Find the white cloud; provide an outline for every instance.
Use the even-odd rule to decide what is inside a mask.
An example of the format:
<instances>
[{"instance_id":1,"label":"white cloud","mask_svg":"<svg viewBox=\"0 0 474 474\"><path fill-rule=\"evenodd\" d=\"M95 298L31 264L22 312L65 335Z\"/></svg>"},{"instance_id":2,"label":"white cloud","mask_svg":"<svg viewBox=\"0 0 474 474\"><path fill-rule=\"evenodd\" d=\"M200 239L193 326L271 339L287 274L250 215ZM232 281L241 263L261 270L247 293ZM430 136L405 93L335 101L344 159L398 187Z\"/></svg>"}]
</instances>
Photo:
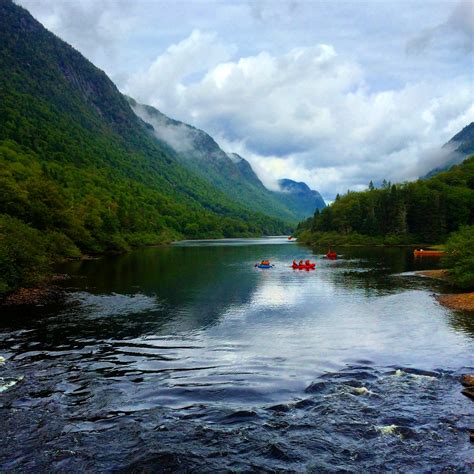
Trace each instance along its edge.
<instances>
[{"instance_id":1,"label":"white cloud","mask_svg":"<svg viewBox=\"0 0 474 474\"><path fill-rule=\"evenodd\" d=\"M136 10L128 0L92 0L70 1L30 0L17 0L21 5L40 18L45 27L57 32L64 40L72 39L77 47L81 49L81 45L85 48L94 45L99 48L105 47L122 39L132 32L138 19Z\"/></svg>"},{"instance_id":2,"label":"white cloud","mask_svg":"<svg viewBox=\"0 0 474 474\"><path fill-rule=\"evenodd\" d=\"M126 87L128 92L148 104L154 105L159 108L176 109L186 107L181 101L184 93L187 89L186 81L194 75L203 73L231 56L234 50L233 46L226 46L218 41L215 34L209 33L203 33L195 29L187 38L176 44L171 45L164 53L156 58L149 67L132 75Z\"/></svg>"},{"instance_id":3,"label":"white cloud","mask_svg":"<svg viewBox=\"0 0 474 474\"><path fill-rule=\"evenodd\" d=\"M194 31L190 37L171 47L146 70L134 75L126 85L126 91L142 102L148 103L175 117L204 129L216 138L227 151L235 151L250 161L265 184L272 188L277 179L284 177L305 181L329 198L348 189L362 189L370 180L379 181L385 178L394 181L413 179L429 170L434 161L432 149L437 149L463 126L473 120L472 85L468 79L454 78L449 81L426 80L407 84L403 87L374 91L368 87L362 66L352 59L338 54L333 46L326 44L296 48L277 56L264 51L255 55L220 61L235 54L233 47L227 47L215 36Z\"/></svg>"}]
</instances>

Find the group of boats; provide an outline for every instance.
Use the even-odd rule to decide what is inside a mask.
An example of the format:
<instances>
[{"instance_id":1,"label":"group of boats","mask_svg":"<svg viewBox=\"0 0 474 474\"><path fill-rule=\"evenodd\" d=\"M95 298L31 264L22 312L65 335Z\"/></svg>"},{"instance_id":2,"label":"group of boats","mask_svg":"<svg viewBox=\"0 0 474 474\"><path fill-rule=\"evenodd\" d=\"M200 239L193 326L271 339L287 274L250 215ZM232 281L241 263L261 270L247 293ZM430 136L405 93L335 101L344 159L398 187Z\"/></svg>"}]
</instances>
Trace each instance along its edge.
<instances>
[{"instance_id":1,"label":"group of boats","mask_svg":"<svg viewBox=\"0 0 474 474\"><path fill-rule=\"evenodd\" d=\"M301 260L298 262L294 259L290 267L296 270L315 270L316 266L316 263L309 260ZM274 264L271 263L270 260L263 260L254 266L261 269L269 269L274 267ZM331 260L337 259L337 253L330 250L324 257Z\"/></svg>"},{"instance_id":2,"label":"group of boats","mask_svg":"<svg viewBox=\"0 0 474 474\"><path fill-rule=\"evenodd\" d=\"M311 260L299 261L293 260L293 261L290 267L296 270L315 270L316 266L316 263L309 261ZM434 250L414 249L414 257L439 257L444 255L444 251ZM255 264L255 267L262 269L269 269L275 266L268 260L263 260L259 263ZM330 250L326 253L325 258L331 260L337 260L338 254L334 251ZM287 239L292 239L292 236Z\"/></svg>"}]
</instances>

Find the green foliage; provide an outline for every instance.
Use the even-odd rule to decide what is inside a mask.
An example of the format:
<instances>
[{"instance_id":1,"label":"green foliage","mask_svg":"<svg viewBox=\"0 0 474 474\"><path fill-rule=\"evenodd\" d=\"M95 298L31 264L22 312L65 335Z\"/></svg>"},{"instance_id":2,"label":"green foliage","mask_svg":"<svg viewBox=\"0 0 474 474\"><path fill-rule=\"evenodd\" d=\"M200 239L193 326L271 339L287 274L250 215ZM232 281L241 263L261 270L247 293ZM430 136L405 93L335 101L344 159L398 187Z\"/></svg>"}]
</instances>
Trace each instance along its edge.
<instances>
[{"instance_id":1,"label":"green foliage","mask_svg":"<svg viewBox=\"0 0 474 474\"><path fill-rule=\"evenodd\" d=\"M443 259L443 263L449 270L449 279L458 287L467 289L474 288L474 226L464 226L458 231L452 234L447 241L445 247L446 255Z\"/></svg>"},{"instance_id":2,"label":"green foliage","mask_svg":"<svg viewBox=\"0 0 474 474\"><path fill-rule=\"evenodd\" d=\"M39 282L49 270L49 264L47 244L46 239L42 236L40 232L23 223L19 220L0 213L0 294L10 291L22 285L33 285Z\"/></svg>"},{"instance_id":3,"label":"green foliage","mask_svg":"<svg viewBox=\"0 0 474 474\"><path fill-rule=\"evenodd\" d=\"M406 239L396 234L389 234L385 236L370 236L361 234L356 232L352 232L347 234L343 234L335 232L312 232L309 230L303 230L298 236L298 240L304 243L305 242L320 246L342 246L377 245L401 245L405 243Z\"/></svg>"},{"instance_id":4,"label":"green foliage","mask_svg":"<svg viewBox=\"0 0 474 474\"><path fill-rule=\"evenodd\" d=\"M332 244L359 242L371 243L375 242L399 244L406 243L432 243L445 241L448 235L463 225L472 225L474 221L474 156L459 165L430 179L397 185L393 185L387 181L381 189L373 189L363 192L350 192L336 200L333 204L299 225L299 232L306 230L311 232L305 234L307 241L314 242L318 239L332 240Z\"/></svg>"}]
</instances>

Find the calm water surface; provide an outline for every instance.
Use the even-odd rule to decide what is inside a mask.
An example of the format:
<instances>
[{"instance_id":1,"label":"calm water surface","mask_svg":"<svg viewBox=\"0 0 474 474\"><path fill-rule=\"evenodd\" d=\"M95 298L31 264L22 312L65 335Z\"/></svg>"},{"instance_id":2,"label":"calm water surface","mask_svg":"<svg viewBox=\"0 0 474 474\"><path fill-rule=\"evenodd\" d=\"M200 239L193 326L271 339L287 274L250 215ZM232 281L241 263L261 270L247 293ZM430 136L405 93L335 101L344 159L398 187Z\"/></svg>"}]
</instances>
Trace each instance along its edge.
<instances>
[{"instance_id":1,"label":"calm water surface","mask_svg":"<svg viewBox=\"0 0 474 474\"><path fill-rule=\"evenodd\" d=\"M472 315L441 308L431 294L446 290L439 283L412 275L413 270L437 265L432 261L414 262L409 249L339 249L342 258L330 262L314 251L281 238L184 242L177 246L138 250L123 256L70 264L60 270L73 277L62 284L70 290L69 300L61 305L1 310L0 330L0 400L0 470L22 472L133 471L200 471L323 471L468 472L474 470L467 429L474 427L472 403L460 394L459 374L474 370L474 319ZM311 258L317 261L316 271L294 271L288 267L292 259ZM269 257L276 266L270 270L255 269L254 262Z\"/></svg>"}]
</instances>

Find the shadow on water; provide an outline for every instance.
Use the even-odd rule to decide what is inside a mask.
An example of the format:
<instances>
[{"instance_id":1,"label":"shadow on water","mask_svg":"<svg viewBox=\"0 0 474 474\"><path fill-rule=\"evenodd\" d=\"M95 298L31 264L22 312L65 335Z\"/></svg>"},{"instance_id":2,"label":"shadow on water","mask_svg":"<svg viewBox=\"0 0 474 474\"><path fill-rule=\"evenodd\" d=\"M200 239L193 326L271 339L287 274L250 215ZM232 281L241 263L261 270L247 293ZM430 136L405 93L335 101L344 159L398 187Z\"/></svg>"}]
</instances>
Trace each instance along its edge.
<instances>
[{"instance_id":1,"label":"shadow on water","mask_svg":"<svg viewBox=\"0 0 474 474\"><path fill-rule=\"evenodd\" d=\"M458 374L472 369L474 329L472 315L444 310L431 295L445 287L439 282L414 276L413 270L436 267L437 260L415 261L409 249L336 249L343 256L334 262L321 258L327 249L310 249L282 241L251 239L142 249L123 256L68 264L58 270L72 275L72 279L62 283L71 293L66 304L3 310L0 326L0 396L0 414L3 422L0 434L0 467L2 471L202 471L355 471L377 472L388 467L395 471L464 470L472 464L467 431L474 423L468 400L459 393ZM295 271L288 267L292 259L317 259L316 271ZM276 268L258 271L253 263L270 257Z\"/></svg>"}]
</instances>

